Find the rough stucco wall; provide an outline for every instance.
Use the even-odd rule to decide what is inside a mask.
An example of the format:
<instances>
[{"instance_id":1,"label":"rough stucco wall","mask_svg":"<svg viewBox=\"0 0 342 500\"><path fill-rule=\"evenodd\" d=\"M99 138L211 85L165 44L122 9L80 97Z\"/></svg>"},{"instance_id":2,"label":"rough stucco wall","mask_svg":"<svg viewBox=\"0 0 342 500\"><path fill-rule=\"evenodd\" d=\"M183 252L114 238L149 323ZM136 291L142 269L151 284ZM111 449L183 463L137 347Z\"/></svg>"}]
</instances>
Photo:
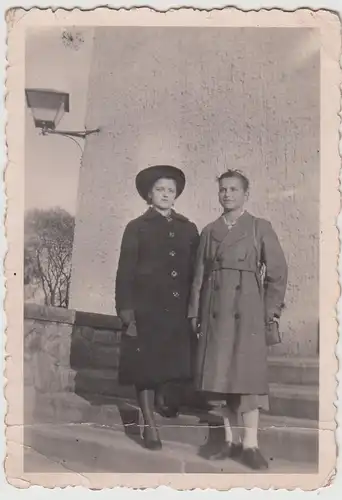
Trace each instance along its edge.
<instances>
[{"instance_id":1,"label":"rough stucco wall","mask_svg":"<svg viewBox=\"0 0 342 500\"><path fill-rule=\"evenodd\" d=\"M251 194L247 209L272 221L284 248L289 265L289 283L283 320L284 342L275 352L315 354L317 349L318 304L319 191L319 68L318 31L306 29L208 28L131 28L100 28L96 30L90 79L87 121L88 126L102 126L102 133L87 140L80 178L74 249L71 294L71 307L82 310L107 313L115 311L114 284L122 232L128 221L141 214L145 207L135 191L134 177L141 168L159 162L172 163L184 169L187 177L187 188L175 207L199 225L199 229L219 215L215 177L228 167L242 168L251 179Z\"/></svg>"}]
</instances>

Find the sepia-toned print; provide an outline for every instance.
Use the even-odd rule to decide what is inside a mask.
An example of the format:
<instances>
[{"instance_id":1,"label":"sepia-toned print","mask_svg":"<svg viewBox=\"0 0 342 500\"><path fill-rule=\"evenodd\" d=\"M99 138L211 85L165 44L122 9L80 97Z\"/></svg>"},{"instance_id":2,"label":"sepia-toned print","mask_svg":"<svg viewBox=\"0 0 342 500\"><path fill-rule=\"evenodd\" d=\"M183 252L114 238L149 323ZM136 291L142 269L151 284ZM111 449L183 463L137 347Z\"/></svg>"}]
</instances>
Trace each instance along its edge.
<instances>
[{"instance_id":1,"label":"sepia-toned print","mask_svg":"<svg viewBox=\"0 0 342 500\"><path fill-rule=\"evenodd\" d=\"M335 223L339 208L338 180L339 20L329 12L243 12L233 9L209 13L183 10L163 14L144 9L129 11L65 11L62 17L34 9L9 26L9 48L8 89L8 158L6 186L8 192L7 321L7 422L7 477L15 485L110 487L155 487L162 484L179 489L245 487L314 489L325 485L335 470L335 406L338 279L337 272L338 233Z\"/></svg>"}]
</instances>

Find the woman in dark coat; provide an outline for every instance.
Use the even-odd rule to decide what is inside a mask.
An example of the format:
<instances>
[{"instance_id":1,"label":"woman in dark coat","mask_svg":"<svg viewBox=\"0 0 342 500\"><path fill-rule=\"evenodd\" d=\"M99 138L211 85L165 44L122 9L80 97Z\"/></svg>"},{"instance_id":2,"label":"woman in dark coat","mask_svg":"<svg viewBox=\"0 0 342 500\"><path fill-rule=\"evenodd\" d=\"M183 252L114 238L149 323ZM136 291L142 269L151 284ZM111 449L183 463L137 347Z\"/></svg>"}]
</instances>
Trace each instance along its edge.
<instances>
[{"instance_id":1,"label":"woman in dark coat","mask_svg":"<svg viewBox=\"0 0 342 500\"><path fill-rule=\"evenodd\" d=\"M268 221L253 216L243 209L248 196L249 181L240 171L229 170L219 178L219 200L223 208L223 215L203 229L201 236L189 308L189 316L192 320L194 330L199 332L196 383L198 389L207 392L212 399L225 399L226 405L224 412L226 426L231 427L222 449L212 452L217 458L239 456L245 464L255 469L266 468L268 464L259 451L257 436L259 417L259 408L268 408L267 345L277 341L278 325L287 284L287 264L278 239L271 225ZM245 429L242 448L238 431L238 411L242 416ZM263 282L259 271L263 264L265 271Z\"/></svg>"},{"instance_id":2,"label":"woman in dark coat","mask_svg":"<svg viewBox=\"0 0 342 500\"><path fill-rule=\"evenodd\" d=\"M182 171L172 166L154 166L141 171L136 178L136 186L139 193L151 206L142 216L129 222L123 236L116 280L116 308L126 330L123 335L119 373L119 381L123 384L134 384L144 420L144 428L143 437L145 446L151 449L159 449L161 445L154 417L154 405L156 393L168 382L189 380L192 374L191 365L191 326L187 317L189 296L193 273L193 268L199 237L196 226L185 217L172 209L175 200L183 191L185 184L185 177Z\"/></svg>"}]
</instances>

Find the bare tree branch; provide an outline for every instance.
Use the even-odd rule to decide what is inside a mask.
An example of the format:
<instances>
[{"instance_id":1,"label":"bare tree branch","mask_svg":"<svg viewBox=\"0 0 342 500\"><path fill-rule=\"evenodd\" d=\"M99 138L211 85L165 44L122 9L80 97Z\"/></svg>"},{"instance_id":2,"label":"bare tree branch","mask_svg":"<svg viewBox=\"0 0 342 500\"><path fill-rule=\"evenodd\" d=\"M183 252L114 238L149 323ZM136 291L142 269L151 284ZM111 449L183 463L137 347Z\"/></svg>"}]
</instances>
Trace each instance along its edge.
<instances>
[{"instance_id":1,"label":"bare tree branch","mask_svg":"<svg viewBox=\"0 0 342 500\"><path fill-rule=\"evenodd\" d=\"M59 207L51 210L33 210L27 213L25 221L24 283L38 283L44 295L45 304L60 307L68 307L71 275L71 260L74 230L74 218L67 212Z\"/></svg>"}]
</instances>

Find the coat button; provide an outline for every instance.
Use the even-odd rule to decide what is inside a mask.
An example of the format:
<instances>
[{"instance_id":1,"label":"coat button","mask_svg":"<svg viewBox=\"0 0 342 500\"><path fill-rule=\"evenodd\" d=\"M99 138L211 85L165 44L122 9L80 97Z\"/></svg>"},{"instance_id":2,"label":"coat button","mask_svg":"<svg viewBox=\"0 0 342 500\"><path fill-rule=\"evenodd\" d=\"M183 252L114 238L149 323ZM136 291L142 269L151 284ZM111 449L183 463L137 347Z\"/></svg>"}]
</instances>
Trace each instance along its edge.
<instances>
[{"instance_id":1,"label":"coat button","mask_svg":"<svg viewBox=\"0 0 342 500\"><path fill-rule=\"evenodd\" d=\"M169 252L169 255L172 257L174 257L176 254L177 253L173 250Z\"/></svg>"},{"instance_id":2,"label":"coat button","mask_svg":"<svg viewBox=\"0 0 342 500\"><path fill-rule=\"evenodd\" d=\"M179 274L174 270L171 272L171 276L174 278Z\"/></svg>"},{"instance_id":3,"label":"coat button","mask_svg":"<svg viewBox=\"0 0 342 500\"><path fill-rule=\"evenodd\" d=\"M169 235L172 239L175 235L175 233L173 232L169 232Z\"/></svg>"},{"instance_id":4,"label":"coat button","mask_svg":"<svg viewBox=\"0 0 342 500\"><path fill-rule=\"evenodd\" d=\"M212 316L214 319L217 317L217 313L215 312L214 313L213 311Z\"/></svg>"},{"instance_id":5,"label":"coat button","mask_svg":"<svg viewBox=\"0 0 342 500\"><path fill-rule=\"evenodd\" d=\"M237 284L236 289L238 292L241 288L241 286L239 285L238 286Z\"/></svg>"},{"instance_id":6,"label":"coat button","mask_svg":"<svg viewBox=\"0 0 342 500\"><path fill-rule=\"evenodd\" d=\"M174 290L173 295L176 299L177 298L180 296L179 292L175 291Z\"/></svg>"},{"instance_id":7,"label":"coat button","mask_svg":"<svg viewBox=\"0 0 342 500\"><path fill-rule=\"evenodd\" d=\"M237 312L234 316L234 317L236 320L240 319L240 314L238 313Z\"/></svg>"}]
</instances>

